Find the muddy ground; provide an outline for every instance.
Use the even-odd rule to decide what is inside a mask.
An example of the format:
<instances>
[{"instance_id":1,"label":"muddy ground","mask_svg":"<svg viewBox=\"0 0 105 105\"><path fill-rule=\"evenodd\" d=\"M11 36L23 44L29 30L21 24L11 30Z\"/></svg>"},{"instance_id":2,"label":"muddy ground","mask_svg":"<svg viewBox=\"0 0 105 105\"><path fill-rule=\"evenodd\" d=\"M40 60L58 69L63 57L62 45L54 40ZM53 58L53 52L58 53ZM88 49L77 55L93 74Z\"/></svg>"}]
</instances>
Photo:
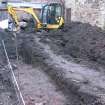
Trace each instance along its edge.
<instances>
[{"instance_id":1,"label":"muddy ground","mask_svg":"<svg viewBox=\"0 0 105 105\"><path fill-rule=\"evenodd\" d=\"M14 86L12 82L11 75L7 68L3 68L5 67L1 68L0 69L0 105L18 105L19 102L15 91Z\"/></svg>"},{"instance_id":2,"label":"muddy ground","mask_svg":"<svg viewBox=\"0 0 105 105\"><path fill-rule=\"evenodd\" d=\"M67 54L73 57L74 58L80 58L88 60L88 59L92 61L95 61L102 64L105 64L105 31L100 28L96 26L91 26L91 25L87 23L73 22L69 24L70 25L64 26L66 27L62 30L49 32L51 33L49 34L45 33L42 37L42 41L49 42L45 39L51 39L51 43L53 43L59 47L58 50L59 48L61 49L61 53L63 52L65 56ZM54 48L53 45L52 48ZM55 50L57 50L56 48ZM59 50L58 52L60 52ZM47 38L44 38L45 37Z\"/></svg>"},{"instance_id":3,"label":"muddy ground","mask_svg":"<svg viewBox=\"0 0 105 105\"><path fill-rule=\"evenodd\" d=\"M72 22L72 23L66 26L63 30L59 30L49 31L49 33L48 33L44 31L38 33L23 31L20 33L16 34L17 36L17 41L16 39L16 38L12 33L8 32L6 33L6 37L2 36L2 38L4 38L9 56L12 59L16 59L16 51L15 47L17 42L19 55L19 59L23 59L24 62L33 65L37 64L36 65L41 67L41 70L45 72L51 80L53 80L54 84L56 84L57 88L62 91L62 92L65 96L69 100L66 105L105 105L105 70L104 72L105 66L104 68L105 60L105 39L104 34L105 36L105 31L104 31L99 28L95 26L91 26L90 24L85 24L78 22ZM1 59L5 59L4 55Z\"/></svg>"},{"instance_id":4,"label":"muddy ground","mask_svg":"<svg viewBox=\"0 0 105 105\"><path fill-rule=\"evenodd\" d=\"M71 100L72 105L79 105L77 104L84 105L88 105L105 104L102 100L104 100L104 59L104 34L105 32L99 28L95 26L92 26L88 24L84 24L77 22L79 23L72 23L68 26L66 26L63 30L51 31L48 33L43 31L42 33L35 33L31 32L23 33L18 35L20 39L24 39L22 43L21 44L20 53L23 57L27 63L34 63L36 59L38 63L44 63L48 69L44 71L53 79L55 76L55 79L56 83L62 87L63 91L68 91L69 89L69 97L76 97ZM80 64L78 66L77 62L78 63ZM76 64L74 63L72 62L76 62ZM69 72L73 72L73 74L71 73Z\"/></svg>"},{"instance_id":5,"label":"muddy ground","mask_svg":"<svg viewBox=\"0 0 105 105\"><path fill-rule=\"evenodd\" d=\"M7 63L3 48L2 41L3 40L5 40L6 44L8 42L6 41L10 41L6 39L10 38L8 37L8 33L7 33L2 30L0 30L0 105L18 105L19 101L17 96L16 93L14 85L12 79L11 73L9 67L8 68Z\"/></svg>"},{"instance_id":6,"label":"muddy ground","mask_svg":"<svg viewBox=\"0 0 105 105\"><path fill-rule=\"evenodd\" d=\"M44 105L68 105L70 104L69 99L70 98L66 96L68 95L63 94L62 92L57 86L51 78L45 73L43 69L45 69L47 68L42 65L39 65L39 62L37 65L37 61L34 66L33 66L29 64L25 64L24 62L20 61L18 62L16 62L16 63L18 67L18 68L19 69L15 70L15 74L18 82L21 89L22 94L25 102L26 104L27 105L37 105L39 102L39 105L42 103Z\"/></svg>"}]
</instances>

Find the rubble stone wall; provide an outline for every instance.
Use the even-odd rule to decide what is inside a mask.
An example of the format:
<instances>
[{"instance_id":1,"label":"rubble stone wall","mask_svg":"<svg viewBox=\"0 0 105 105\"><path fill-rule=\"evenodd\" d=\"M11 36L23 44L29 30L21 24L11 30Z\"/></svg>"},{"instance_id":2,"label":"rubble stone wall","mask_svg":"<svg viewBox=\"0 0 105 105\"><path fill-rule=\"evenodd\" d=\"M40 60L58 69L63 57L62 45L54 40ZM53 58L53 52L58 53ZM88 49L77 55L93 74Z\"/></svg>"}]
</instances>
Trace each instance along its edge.
<instances>
[{"instance_id":1,"label":"rubble stone wall","mask_svg":"<svg viewBox=\"0 0 105 105\"><path fill-rule=\"evenodd\" d=\"M105 28L105 1L103 0L72 0L68 1L70 0L65 0L66 8L71 8L71 20L74 21L79 21L85 23L90 23L92 25L96 25L100 27Z\"/></svg>"}]
</instances>

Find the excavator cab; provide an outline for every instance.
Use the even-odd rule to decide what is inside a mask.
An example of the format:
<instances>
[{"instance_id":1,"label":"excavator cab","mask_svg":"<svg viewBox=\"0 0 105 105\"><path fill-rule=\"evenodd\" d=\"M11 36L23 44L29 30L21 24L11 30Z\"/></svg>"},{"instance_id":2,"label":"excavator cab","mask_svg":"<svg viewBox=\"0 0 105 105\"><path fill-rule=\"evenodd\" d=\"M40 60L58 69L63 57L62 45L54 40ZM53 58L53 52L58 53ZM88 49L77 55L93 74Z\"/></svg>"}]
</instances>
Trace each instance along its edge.
<instances>
[{"instance_id":1,"label":"excavator cab","mask_svg":"<svg viewBox=\"0 0 105 105\"><path fill-rule=\"evenodd\" d=\"M48 4L43 7L42 12L42 22L43 28L50 29L57 29L63 27L64 23L64 18L63 13L64 15L63 10L63 6L61 4L57 3L50 3L52 4Z\"/></svg>"}]
</instances>

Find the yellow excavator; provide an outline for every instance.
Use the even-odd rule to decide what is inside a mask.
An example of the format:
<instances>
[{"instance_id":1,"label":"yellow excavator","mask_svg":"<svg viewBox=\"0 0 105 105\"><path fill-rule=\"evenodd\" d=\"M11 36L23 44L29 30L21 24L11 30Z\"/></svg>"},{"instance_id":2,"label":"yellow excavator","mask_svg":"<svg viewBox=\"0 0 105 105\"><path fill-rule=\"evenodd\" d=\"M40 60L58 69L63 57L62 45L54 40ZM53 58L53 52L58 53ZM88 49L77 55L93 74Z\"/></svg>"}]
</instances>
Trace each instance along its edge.
<instances>
[{"instance_id":1,"label":"yellow excavator","mask_svg":"<svg viewBox=\"0 0 105 105\"><path fill-rule=\"evenodd\" d=\"M34 8L28 7L29 8L24 7L26 8L19 7L15 7L8 5L8 12L12 18L15 24L16 30L16 31L20 29L19 18L17 14L17 11L23 11L31 15L32 15L33 19L36 21L35 28L36 31L42 29L47 29L49 30L62 28L64 25L64 10L63 6L59 3L49 3L51 4L47 4L42 7L41 12L41 16L40 20L39 18L36 13L35 14Z\"/></svg>"}]
</instances>

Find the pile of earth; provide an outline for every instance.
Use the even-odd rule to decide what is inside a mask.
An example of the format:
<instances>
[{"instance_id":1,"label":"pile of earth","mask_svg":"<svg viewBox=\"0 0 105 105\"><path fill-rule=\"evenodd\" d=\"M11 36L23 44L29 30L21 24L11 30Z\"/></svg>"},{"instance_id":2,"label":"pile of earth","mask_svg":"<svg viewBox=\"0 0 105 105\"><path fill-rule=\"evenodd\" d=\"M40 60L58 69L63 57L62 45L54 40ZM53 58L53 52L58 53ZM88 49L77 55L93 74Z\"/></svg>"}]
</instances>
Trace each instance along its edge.
<instances>
[{"instance_id":1,"label":"pile of earth","mask_svg":"<svg viewBox=\"0 0 105 105\"><path fill-rule=\"evenodd\" d=\"M64 52L62 53L67 54L74 57L75 58L81 58L90 59L90 60L98 62L102 64L105 64L105 31L100 28L96 26L91 26L91 25L87 23L74 22L70 23L71 24L65 26L63 30L52 31L49 33L45 33L44 31L43 36L41 36L43 40L42 41L46 42L47 40L47 43L49 38L52 41L49 43L54 43L56 45L61 49L63 49L59 52ZM56 48L55 50L57 50Z\"/></svg>"}]
</instances>

